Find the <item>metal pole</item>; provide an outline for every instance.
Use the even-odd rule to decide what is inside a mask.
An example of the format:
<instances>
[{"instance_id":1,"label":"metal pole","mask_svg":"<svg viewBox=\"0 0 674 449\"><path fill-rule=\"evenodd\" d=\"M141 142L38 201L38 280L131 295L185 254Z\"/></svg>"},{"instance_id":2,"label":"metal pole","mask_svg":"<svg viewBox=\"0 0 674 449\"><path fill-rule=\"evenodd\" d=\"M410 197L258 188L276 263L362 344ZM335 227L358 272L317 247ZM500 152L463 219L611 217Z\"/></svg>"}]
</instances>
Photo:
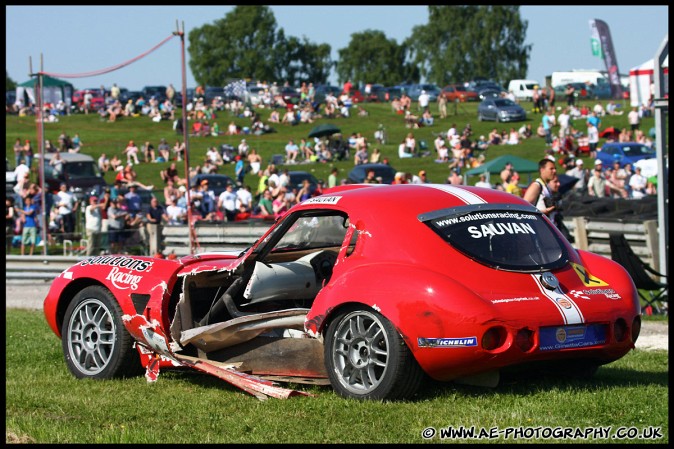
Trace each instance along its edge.
<instances>
[{"instance_id":1,"label":"metal pole","mask_svg":"<svg viewBox=\"0 0 674 449\"><path fill-rule=\"evenodd\" d=\"M38 109L37 113L38 127L38 141L40 157L39 164L39 183L41 191L42 219L42 228L41 230L43 246L43 255L47 255L48 251L47 228L48 224L47 213L46 194L44 180L44 163L45 159L44 150L44 133L43 110L43 103L42 99L43 95L43 57L41 54L40 66L40 70L37 74L36 97ZM31 77L36 75L31 73Z\"/></svg>"},{"instance_id":2,"label":"metal pole","mask_svg":"<svg viewBox=\"0 0 674 449\"><path fill-rule=\"evenodd\" d=\"M192 226L192 211L190 182L189 169L189 143L188 138L189 134L187 124L186 102L187 98L186 85L186 72L185 49L185 44L184 21L182 24L182 31L179 27L178 21L176 21L176 30L173 34L179 36L181 41L181 61L182 83L182 120L183 136L185 147L183 158L184 162L184 169L186 184L187 216L190 247L190 254L194 253L196 246L194 232Z\"/></svg>"},{"instance_id":3,"label":"metal pole","mask_svg":"<svg viewBox=\"0 0 674 449\"><path fill-rule=\"evenodd\" d=\"M669 235L668 216L668 176L665 160L668 144L667 140L665 113L668 113L668 101L665 97L665 84L662 65L668 54L668 35L659 47L654 58L654 89L656 145L656 152L658 172L657 195L658 217L659 230L658 234L659 266L658 271L668 276L668 239Z\"/></svg>"}]
</instances>

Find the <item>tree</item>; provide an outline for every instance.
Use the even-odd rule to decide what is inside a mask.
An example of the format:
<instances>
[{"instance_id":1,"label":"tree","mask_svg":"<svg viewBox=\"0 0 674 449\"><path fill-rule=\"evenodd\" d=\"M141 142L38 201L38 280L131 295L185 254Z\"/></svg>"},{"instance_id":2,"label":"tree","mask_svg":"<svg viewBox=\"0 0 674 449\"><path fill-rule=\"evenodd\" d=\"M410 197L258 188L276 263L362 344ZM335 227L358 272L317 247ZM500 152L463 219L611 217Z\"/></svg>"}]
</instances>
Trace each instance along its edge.
<instances>
[{"instance_id":1,"label":"tree","mask_svg":"<svg viewBox=\"0 0 674 449\"><path fill-rule=\"evenodd\" d=\"M277 31L277 23L269 6L237 6L222 19L216 20L215 24L208 24L192 30L189 35L190 68L198 84L206 85L222 86L228 78L250 78L264 80L273 79L280 71L275 55L278 41L283 38L282 31Z\"/></svg>"},{"instance_id":2,"label":"tree","mask_svg":"<svg viewBox=\"0 0 674 449\"><path fill-rule=\"evenodd\" d=\"M339 82L344 82L349 79L359 82L368 83L379 83L387 85L394 85L406 79L412 79L419 80L419 73L414 66L405 63L405 49L403 45L398 45L395 39L387 39L385 34L378 30L365 30L367 31L352 34L348 47L338 50L339 60L336 65Z\"/></svg>"},{"instance_id":3,"label":"tree","mask_svg":"<svg viewBox=\"0 0 674 449\"><path fill-rule=\"evenodd\" d=\"M431 5L429 9L429 24L414 27L411 35L406 41L408 57L419 69L422 75L428 80L442 86L452 82L467 81L477 76L488 78L503 84L510 79L525 77L532 45L524 45L528 23L520 17L519 6L488 6L484 5L450 6Z\"/></svg>"},{"instance_id":4,"label":"tree","mask_svg":"<svg viewBox=\"0 0 674 449\"><path fill-rule=\"evenodd\" d=\"M17 85L17 83L12 79L10 77L8 73L8 71L6 71L6 91L15 90Z\"/></svg>"},{"instance_id":5,"label":"tree","mask_svg":"<svg viewBox=\"0 0 674 449\"><path fill-rule=\"evenodd\" d=\"M213 24L208 24L192 30L189 34L190 67L197 83L204 85L223 86L227 80L245 78L267 81L274 80L287 80L293 85L300 81L325 82L329 76L333 65L330 55L331 47L327 44L313 44L306 38L286 37L282 28L277 29L277 24L272 11L268 6L236 6L233 10Z\"/></svg>"}]
</instances>

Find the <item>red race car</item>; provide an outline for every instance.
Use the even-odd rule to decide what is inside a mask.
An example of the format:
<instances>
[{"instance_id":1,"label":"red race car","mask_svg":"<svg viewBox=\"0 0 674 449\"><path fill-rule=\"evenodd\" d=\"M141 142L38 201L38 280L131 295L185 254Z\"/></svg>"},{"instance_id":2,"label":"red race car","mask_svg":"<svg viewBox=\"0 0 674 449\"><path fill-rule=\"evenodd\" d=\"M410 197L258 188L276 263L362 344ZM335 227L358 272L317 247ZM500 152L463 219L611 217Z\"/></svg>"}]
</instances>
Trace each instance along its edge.
<instances>
[{"instance_id":1,"label":"red race car","mask_svg":"<svg viewBox=\"0 0 674 449\"><path fill-rule=\"evenodd\" d=\"M103 379L143 373L153 382L162 368L186 367L215 375L259 397L285 397L307 393L282 387L277 382L329 384L342 396L364 399L395 399L412 397L426 375L437 380L496 386L501 370L550 370L575 376L592 376L599 366L617 360L632 350L640 332L641 318L637 292L629 275L620 265L600 255L574 249L548 219L519 197L500 191L475 187L427 184L377 185L354 183L297 204L244 252L203 253L174 260L124 255L105 255L87 258L65 271L54 280L43 307L50 328L61 338L66 364L75 377Z\"/></svg>"}]
</instances>

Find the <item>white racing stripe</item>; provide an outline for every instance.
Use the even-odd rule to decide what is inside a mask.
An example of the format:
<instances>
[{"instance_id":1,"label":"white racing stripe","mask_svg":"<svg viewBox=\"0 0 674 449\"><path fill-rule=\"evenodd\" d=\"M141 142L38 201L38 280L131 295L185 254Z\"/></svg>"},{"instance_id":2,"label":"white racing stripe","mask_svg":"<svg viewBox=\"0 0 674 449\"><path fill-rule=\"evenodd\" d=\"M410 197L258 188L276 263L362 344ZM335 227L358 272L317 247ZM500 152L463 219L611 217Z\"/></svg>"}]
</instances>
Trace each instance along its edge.
<instances>
[{"instance_id":1,"label":"white racing stripe","mask_svg":"<svg viewBox=\"0 0 674 449\"><path fill-rule=\"evenodd\" d=\"M486 204L487 202L482 198L476 194L462 188L456 187L451 185L433 184L410 184L412 185L416 185L421 187L437 189L452 195L462 200L467 204Z\"/></svg>"},{"instance_id":2,"label":"white racing stripe","mask_svg":"<svg viewBox=\"0 0 674 449\"><path fill-rule=\"evenodd\" d=\"M531 276L534 281L543 295L551 301L555 305L562 316L565 324L581 324L585 322L583 315L578 306L569 296L564 294L559 286L554 290L551 291L544 287L540 280L540 274L532 274Z\"/></svg>"}]
</instances>

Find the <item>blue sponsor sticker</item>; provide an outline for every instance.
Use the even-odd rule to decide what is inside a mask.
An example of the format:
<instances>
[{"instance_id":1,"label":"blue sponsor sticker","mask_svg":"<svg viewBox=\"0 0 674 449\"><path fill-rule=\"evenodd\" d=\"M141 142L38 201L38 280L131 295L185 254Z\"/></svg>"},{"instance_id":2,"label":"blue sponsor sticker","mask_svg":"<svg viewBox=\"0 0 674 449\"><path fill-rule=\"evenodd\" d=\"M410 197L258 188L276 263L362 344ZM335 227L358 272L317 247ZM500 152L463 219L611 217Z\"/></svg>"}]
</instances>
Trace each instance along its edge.
<instances>
[{"instance_id":1,"label":"blue sponsor sticker","mask_svg":"<svg viewBox=\"0 0 674 449\"><path fill-rule=\"evenodd\" d=\"M473 336L473 337L444 338L418 338L418 347L441 347L452 348L469 347L473 347L477 346L477 337Z\"/></svg>"},{"instance_id":2,"label":"blue sponsor sticker","mask_svg":"<svg viewBox=\"0 0 674 449\"><path fill-rule=\"evenodd\" d=\"M539 350L546 351L573 348L579 348L606 344L606 325L600 324L591 324L589 325L577 325L563 326L545 327L540 329L540 341Z\"/></svg>"}]
</instances>

